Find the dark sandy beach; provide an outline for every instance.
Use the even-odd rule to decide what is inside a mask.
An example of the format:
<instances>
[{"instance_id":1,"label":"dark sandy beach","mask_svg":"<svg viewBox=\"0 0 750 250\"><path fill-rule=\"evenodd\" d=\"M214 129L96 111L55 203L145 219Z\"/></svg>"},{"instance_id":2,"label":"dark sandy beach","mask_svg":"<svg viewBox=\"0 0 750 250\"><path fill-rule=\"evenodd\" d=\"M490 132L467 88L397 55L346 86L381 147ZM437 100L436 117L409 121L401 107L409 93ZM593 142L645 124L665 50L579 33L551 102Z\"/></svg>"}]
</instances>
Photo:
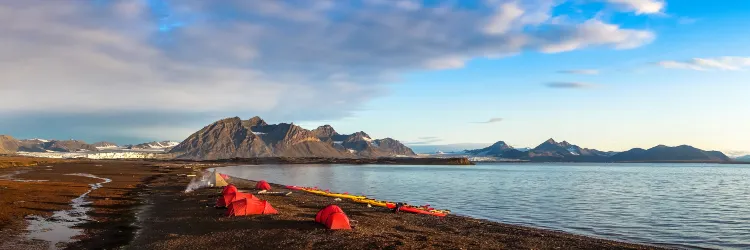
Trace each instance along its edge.
<instances>
[{"instance_id":1,"label":"dark sandy beach","mask_svg":"<svg viewBox=\"0 0 750 250\"><path fill-rule=\"evenodd\" d=\"M82 194L95 179L64 174L75 173L86 173L113 180L88 195L93 210L88 213L92 220L79 226L86 232L74 242L57 246L71 249L109 249L122 247L126 249L653 249L657 247L618 242L547 230L498 223L451 215L444 218L403 213L395 214L384 208L369 208L361 204L295 191L289 196L257 195L269 201L281 214L240 217L224 217L225 210L212 207L221 190L214 188L200 189L190 193L183 193L191 178L186 176L206 167L196 163L163 163L132 161L66 161L47 164L53 166L9 167L0 169L0 175L19 173L13 177L29 180L48 180L44 182L21 182L10 180L0 180L0 249L47 249L46 242L27 240L25 236L26 216L31 215L49 216L54 211L68 209L70 200ZM316 212L328 204L338 204L355 223L352 231L330 231L313 221ZM236 183L241 190L252 190L253 181L229 180ZM274 184L275 191L288 191Z\"/></svg>"}]
</instances>

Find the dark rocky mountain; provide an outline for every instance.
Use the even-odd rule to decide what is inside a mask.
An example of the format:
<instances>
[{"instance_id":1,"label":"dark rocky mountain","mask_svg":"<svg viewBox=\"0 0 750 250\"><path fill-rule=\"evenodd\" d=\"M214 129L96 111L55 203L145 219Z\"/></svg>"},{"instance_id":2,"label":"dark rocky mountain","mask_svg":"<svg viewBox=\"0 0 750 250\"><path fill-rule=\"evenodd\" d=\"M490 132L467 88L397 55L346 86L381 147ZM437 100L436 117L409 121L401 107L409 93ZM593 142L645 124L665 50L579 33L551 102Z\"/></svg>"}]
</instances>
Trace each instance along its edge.
<instances>
[{"instance_id":1,"label":"dark rocky mountain","mask_svg":"<svg viewBox=\"0 0 750 250\"><path fill-rule=\"evenodd\" d=\"M20 145L19 141L13 137L12 136L4 135L0 135L0 154L8 154L15 153Z\"/></svg>"},{"instance_id":2,"label":"dark rocky mountain","mask_svg":"<svg viewBox=\"0 0 750 250\"><path fill-rule=\"evenodd\" d=\"M97 151L98 149L90 144L87 144L86 142L78 140L53 140L49 141L38 139L29 139L27 140L20 140L17 144L16 151L35 152L46 152L50 151L59 152L68 152L91 151Z\"/></svg>"},{"instance_id":3,"label":"dark rocky mountain","mask_svg":"<svg viewBox=\"0 0 750 250\"><path fill-rule=\"evenodd\" d=\"M261 157L266 156L273 156L272 150L255 134L246 126L243 126L243 121L237 117L220 120L207 126L191 135L178 145L171 149L170 153L176 153L178 158L212 160L217 159Z\"/></svg>"},{"instance_id":4,"label":"dark rocky mountain","mask_svg":"<svg viewBox=\"0 0 750 250\"><path fill-rule=\"evenodd\" d=\"M365 132L359 132L349 135L338 134L330 125L325 125L312 130L308 130L293 124L284 123L276 124L268 124L259 117L255 117L244 121L237 117L220 120L210 125L193 134L170 151L178 155L178 158L195 159L219 159L284 156L285 157L321 157L342 158L365 157L380 157L402 155L415 155L410 149L399 142L389 138L378 140L372 140Z\"/></svg>"},{"instance_id":5,"label":"dark rocky mountain","mask_svg":"<svg viewBox=\"0 0 750 250\"><path fill-rule=\"evenodd\" d=\"M67 152L90 151L97 151L97 148L83 141L77 140L52 140L43 144L45 149L50 151L63 152Z\"/></svg>"},{"instance_id":6,"label":"dark rocky mountain","mask_svg":"<svg viewBox=\"0 0 750 250\"><path fill-rule=\"evenodd\" d=\"M472 150L465 150L466 153L478 156L489 156L508 159L519 159L529 156L524 152L520 151L507 144L503 141L499 141L494 144L488 147L480 149Z\"/></svg>"},{"instance_id":7,"label":"dark rocky mountain","mask_svg":"<svg viewBox=\"0 0 750 250\"><path fill-rule=\"evenodd\" d=\"M609 158L611 161L620 162L657 162L680 161L720 162L729 162L731 159L722 153L717 151L706 151L686 145L671 147L660 145L646 150L640 148L636 148L617 154Z\"/></svg>"}]
</instances>

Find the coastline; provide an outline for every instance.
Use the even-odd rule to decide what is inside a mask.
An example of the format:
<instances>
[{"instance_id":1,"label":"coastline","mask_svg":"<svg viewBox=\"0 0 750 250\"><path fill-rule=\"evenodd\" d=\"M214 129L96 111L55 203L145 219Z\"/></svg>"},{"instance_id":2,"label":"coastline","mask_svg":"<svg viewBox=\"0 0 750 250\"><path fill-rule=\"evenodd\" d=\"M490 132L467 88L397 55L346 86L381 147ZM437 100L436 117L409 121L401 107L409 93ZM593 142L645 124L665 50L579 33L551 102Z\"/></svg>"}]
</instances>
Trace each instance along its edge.
<instances>
[{"instance_id":1,"label":"coastline","mask_svg":"<svg viewBox=\"0 0 750 250\"><path fill-rule=\"evenodd\" d=\"M87 173L114 180L89 194L93 221L79 225L87 233L66 247L71 249L102 248L148 249L213 248L222 244L228 248L240 248L249 244L264 248L305 249L381 249L386 248L409 249L508 249L528 248L539 249L661 249L661 247L627 243L543 229L499 223L462 216L450 215L443 219L430 216L399 213L395 214L384 208L368 208L360 204L301 192L294 192L290 197L264 196L282 214L269 216L223 217L225 210L212 207L219 190L207 188L190 193L183 192L190 180L187 176L204 167L195 162L190 164L166 162L156 164L150 161L91 161L87 160L54 164L51 171L38 166L19 176L27 179L47 178L51 181L20 185L11 181L0 181L1 191L5 200L0 205L0 211L9 216L15 226L0 228L4 238L0 242L10 242L7 237L15 238L17 248L40 243L22 239L25 213L44 215L50 212L64 209L71 196L84 192L86 185L97 181L77 176L66 176L65 173ZM332 232L312 222L315 212L329 203L335 203L343 208L350 218L357 221L355 229L347 232ZM35 199L24 198L25 193L33 185L39 193ZM242 190L253 186L254 182L234 180ZM57 187L67 185L74 189L64 193L58 192ZM0 170L0 174L17 170L19 166ZM7 201L21 199L28 200L20 204ZM286 191L280 186L274 185L275 191ZM215 164L210 167L235 164ZM3 249L9 246L0 244Z\"/></svg>"},{"instance_id":2,"label":"coastline","mask_svg":"<svg viewBox=\"0 0 750 250\"><path fill-rule=\"evenodd\" d=\"M467 158L463 157L441 158L403 157L358 158L339 158L317 157L259 157L255 158L238 158L214 160L189 160L181 159L159 160L148 160L155 162L188 163L199 163L208 164L212 163L223 164L236 164L257 165L280 164L340 164L363 165L369 164L392 165L475 165Z\"/></svg>"}]
</instances>

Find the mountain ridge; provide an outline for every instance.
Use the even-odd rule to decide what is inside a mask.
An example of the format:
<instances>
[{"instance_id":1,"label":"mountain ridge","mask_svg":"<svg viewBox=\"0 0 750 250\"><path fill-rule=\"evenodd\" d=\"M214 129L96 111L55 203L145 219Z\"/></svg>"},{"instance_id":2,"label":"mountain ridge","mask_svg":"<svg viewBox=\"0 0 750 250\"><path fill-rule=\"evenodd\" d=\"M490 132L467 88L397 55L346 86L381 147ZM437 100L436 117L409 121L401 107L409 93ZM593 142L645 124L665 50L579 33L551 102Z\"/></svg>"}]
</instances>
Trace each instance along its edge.
<instances>
[{"instance_id":1,"label":"mountain ridge","mask_svg":"<svg viewBox=\"0 0 750 250\"><path fill-rule=\"evenodd\" d=\"M177 154L177 158L188 159L210 160L236 158L269 157L318 157L347 158L364 157L373 158L405 155L406 156L416 156L413 151L398 141L390 138L374 140L369 135L362 131L347 135L338 134L331 125L324 125L312 130L305 129L292 123L269 124L259 117L255 116L247 120L242 120L238 117L226 118L213 123L194 133L172 149L171 153Z\"/></svg>"},{"instance_id":2,"label":"mountain ridge","mask_svg":"<svg viewBox=\"0 0 750 250\"><path fill-rule=\"evenodd\" d=\"M543 162L569 161L570 162L666 162L671 161L728 162L732 162L733 160L720 151L706 151L687 145L672 147L661 145L656 146L649 149L635 148L622 152L606 152L594 149L584 148L570 143L566 141L557 142L553 139L549 139L537 146L525 152L515 149L507 145L504 141L500 141L486 148L471 150L465 150L464 152L473 156L481 157L484 156L497 157L503 159Z\"/></svg>"}]
</instances>

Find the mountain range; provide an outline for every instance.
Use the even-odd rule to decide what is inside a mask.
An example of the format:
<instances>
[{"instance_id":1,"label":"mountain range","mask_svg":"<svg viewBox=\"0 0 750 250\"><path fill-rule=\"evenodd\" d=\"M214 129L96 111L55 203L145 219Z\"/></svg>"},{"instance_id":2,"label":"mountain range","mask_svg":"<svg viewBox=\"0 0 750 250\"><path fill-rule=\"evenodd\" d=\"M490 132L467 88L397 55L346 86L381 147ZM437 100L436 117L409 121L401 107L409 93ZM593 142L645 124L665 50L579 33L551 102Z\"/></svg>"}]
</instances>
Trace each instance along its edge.
<instances>
[{"instance_id":1,"label":"mountain range","mask_svg":"<svg viewBox=\"0 0 750 250\"><path fill-rule=\"evenodd\" d=\"M746 162L750 162L750 155L745 155L747 156L743 156L735 158L735 161Z\"/></svg>"},{"instance_id":2,"label":"mountain range","mask_svg":"<svg viewBox=\"0 0 750 250\"><path fill-rule=\"evenodd\" d=\"M732 160L721 152L717 151L706 151L685 145L674 147L670 147L661 145L648 149L635 148L624 152L607 152L594 149L584 148L570 143L566 141L557 142L551 138L535 148L524 151L513 148L504 142L500 141L488 147L474 150L465 150L465 153L474 156L485 156L506 159L512 159L545 162L555 161L574 162L666 162L673 161L677 162L681 161L706 162L728 162Z\"/></svg>"},{"instance_id":3,"label":"mountain range","mask_svg":"<svg viewBox=\"0 0 750 250\"><path fill-rule=\"evenodd\" d=\"M169 141L142 143L143 144L119 146L111 142L100 142L89 144L84 141L78 140L56 140L34 139L25 139L19 140L7 135L0 135L0 154L9 154L19 152L36 152L40 153L49 152L89 152L119 150L132 150L137 151L141 150L166 151L179 143Z\"/></svg>"},{"instance_id":4,"label":"mountain range","mask_svg":"<svg viewBox=\"0 0 750 250\"><path fill-rule=\"evenodd\" d=\"M358 132L351 134L340 134L330 125L321 126L313 130L308 130L293 124L284 123L274 124L269 124L257 116L244 121L237 117L222 119L207 126L191 135L169 151L181 159L192 159L209 160L235 158L270 157L280 156L285 157L315 157L348 158L365 157L369 158L403 156L417 156L412 150L396 140L390 138L380 139L373 139L364 132Z\"/></svg>"}]
</instances>

